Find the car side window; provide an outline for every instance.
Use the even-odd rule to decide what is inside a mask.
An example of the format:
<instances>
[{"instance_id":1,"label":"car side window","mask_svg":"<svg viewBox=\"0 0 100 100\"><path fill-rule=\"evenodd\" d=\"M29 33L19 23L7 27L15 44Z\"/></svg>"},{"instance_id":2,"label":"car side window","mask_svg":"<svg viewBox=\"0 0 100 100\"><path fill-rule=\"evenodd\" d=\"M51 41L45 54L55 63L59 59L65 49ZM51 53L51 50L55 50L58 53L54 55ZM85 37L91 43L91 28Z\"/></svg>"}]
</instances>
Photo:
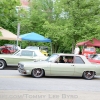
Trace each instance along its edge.
<instances>
[{"instance_id":1,"label":"car side window","mask_svg":"<svg viewBox=\"0 0 100 100\"><path fill-rule=\"evenodd\" d=\"M22 50L24 51L21 52L21 56L33 56L33 51Z\"/></svg>"},{"instance_id":2,"label":"car side window","mask_svg":"<svg viewBox=\"0 0 100 100\"><path fill-rule=\"evenodd\" d=\"M64 56L60 56L56 61L56 62L63 63L73 63L73 56L69 56L63 55Z\"/></svg>"},{"instance_id":3,"label":"car side window","mask_svg":"<svg viewBox=\"0 0 100 100\"><path fill-rule=\"evenodd\" d=\"M81 57L77 56L74 57L74 62L72 63L81 64L85 64L85 63Z\"/></svg>"}]
</instances>

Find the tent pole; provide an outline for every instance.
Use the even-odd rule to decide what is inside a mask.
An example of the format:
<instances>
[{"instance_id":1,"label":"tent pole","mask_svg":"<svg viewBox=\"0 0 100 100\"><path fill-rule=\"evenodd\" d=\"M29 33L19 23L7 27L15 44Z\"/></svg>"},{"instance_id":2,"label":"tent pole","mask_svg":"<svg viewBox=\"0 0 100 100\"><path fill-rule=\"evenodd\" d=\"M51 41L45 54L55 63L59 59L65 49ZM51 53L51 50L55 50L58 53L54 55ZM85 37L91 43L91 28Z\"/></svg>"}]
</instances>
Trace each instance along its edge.
<instances>
[{"instance_id":1,"label":"tent pole","mask_svg":"<svg viewBox=\"0 0 100 100\"><path fill-rule=\"evenodd\" d=\"M52 54L52 42L50 42L51 50L51 56Z\"/></svg>"}]
</instances>

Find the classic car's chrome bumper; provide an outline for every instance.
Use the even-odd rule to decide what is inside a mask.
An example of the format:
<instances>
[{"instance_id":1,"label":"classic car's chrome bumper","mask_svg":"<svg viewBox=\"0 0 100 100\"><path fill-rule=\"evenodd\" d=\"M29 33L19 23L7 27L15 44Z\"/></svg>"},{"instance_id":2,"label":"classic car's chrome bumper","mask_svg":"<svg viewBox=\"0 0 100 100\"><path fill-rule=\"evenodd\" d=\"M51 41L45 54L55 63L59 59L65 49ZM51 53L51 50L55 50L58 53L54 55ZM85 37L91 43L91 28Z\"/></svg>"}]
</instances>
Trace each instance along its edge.
<instances>
[{"instance_id":1,"label":"classic car's chrome bumper","mask_svg":"<svg viewBox=\"0 0 100 100\"><path fill-rule=\"evenodd\" d=\"M24 66L23 65L18 63L18 71L22 74L27 74L25 68L24 70Z\"/></svg>"},{"instance_id":2,"label":"classic car's chrome bumper","mask_svg":"<svg viewBox=\"0 0 100 100\"><path fill-rule=\"evenodd\" d=\"M18 71L22 74L27 74L25 70L20 68L18 68Z\"/></svg>"}]
</instances>

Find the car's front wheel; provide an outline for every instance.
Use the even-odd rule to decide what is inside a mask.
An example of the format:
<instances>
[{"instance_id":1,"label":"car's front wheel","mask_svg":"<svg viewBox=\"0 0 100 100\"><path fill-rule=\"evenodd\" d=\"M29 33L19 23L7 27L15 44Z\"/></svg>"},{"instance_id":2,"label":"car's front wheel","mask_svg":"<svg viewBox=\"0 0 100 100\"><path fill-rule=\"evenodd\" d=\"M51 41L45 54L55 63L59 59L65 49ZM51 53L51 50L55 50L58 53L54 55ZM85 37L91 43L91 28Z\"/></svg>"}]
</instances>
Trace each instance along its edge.
<instances>
[{"instance_id":1,"label":"car's front wheel","mask_svg":"<svg viewBox=\"0 0 100 100\"><path fill-rule=\"evenodd\" d=\"M93 79L95 74L94 71L86 71L83 73L83 77L88 80L89 80Z\"/></svg>"},{"instance_id":2,"label":"car's front wheel","mask_svg":"<svg viewBox=\"0 0 100 100\"><path fill-rule=\"evenodd\" d=\"M32 70L32 76L36 78L39 78L43 76L44 74L44 70L40 68L36 68Z\"/></svg>"},{"instance_id":3,"label":"car's front wheel","mask_svg":"<svg viewBox=\"0 0 100 100\"><path fill-rule=\"evenodd\" d=\"M0 60L0 70L5 68L6 66L6 64L4 60Z\"/></svg>"}]
</instances>

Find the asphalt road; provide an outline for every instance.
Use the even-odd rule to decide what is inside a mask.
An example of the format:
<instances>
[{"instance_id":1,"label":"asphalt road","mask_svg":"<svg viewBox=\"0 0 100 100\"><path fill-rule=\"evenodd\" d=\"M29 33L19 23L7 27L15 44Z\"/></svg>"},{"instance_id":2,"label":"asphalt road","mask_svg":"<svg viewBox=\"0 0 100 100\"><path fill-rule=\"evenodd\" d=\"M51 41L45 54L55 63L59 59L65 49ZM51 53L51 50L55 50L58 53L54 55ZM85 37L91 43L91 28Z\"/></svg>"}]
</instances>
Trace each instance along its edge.
<instances>
[{"instance_id":1,"label":"asphalt road","mask_svg":"<svg viewBox=\"0 0 100 100\"><path fill-rule=\"evenodd\" d=\"M70 100L100 100L100 76L96 76L93 80L86 80L80 77L49 77L37 78L33 78L30 76L22 75L17 71L17 67L10 68L10 67L4 70L0 70L0 100L31 100L29 99L36 100Z\"/></svg>"}]
</instances>

